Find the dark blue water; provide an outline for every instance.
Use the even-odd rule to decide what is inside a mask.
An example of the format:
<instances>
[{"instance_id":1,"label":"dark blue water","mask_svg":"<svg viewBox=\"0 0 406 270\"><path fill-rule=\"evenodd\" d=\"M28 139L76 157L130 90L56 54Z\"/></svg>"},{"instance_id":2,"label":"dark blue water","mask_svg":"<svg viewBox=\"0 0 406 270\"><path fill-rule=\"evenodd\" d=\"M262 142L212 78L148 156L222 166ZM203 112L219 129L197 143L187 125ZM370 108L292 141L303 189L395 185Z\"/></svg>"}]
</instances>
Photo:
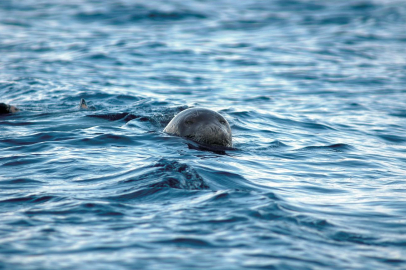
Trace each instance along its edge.
<instances>
[{"instance_id":1,"label":"dark blue water","mask_svg":"<svg viewBox=\"0 0 406 270\"><path fill-rule=\"evenodd\" d=\"M0 269L369 269L406 269L406 2L393 0L312 1L308 0L254 1L185 1L75 0L71 1L29 0L19 1L1 0L0 8L0 101L18 106L23 112L0 117ZM232 128L235 150L217 153L189 148L187 140L165 134L162 130L175 114L187 108L197 106L216 110L227 118ZM77 104L84 97L96 111L80 111Z\"/></svg>"}]
</instances>

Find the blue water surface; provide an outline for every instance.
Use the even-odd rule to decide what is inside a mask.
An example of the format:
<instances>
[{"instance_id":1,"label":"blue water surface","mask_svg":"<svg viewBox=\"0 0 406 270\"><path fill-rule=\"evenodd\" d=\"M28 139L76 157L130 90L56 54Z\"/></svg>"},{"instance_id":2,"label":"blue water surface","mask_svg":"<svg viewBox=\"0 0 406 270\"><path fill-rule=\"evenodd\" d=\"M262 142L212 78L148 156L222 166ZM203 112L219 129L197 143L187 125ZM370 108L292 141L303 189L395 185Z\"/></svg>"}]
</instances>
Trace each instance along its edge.
<instances>
[{"instance_id":1,"label":"blue water surface","mask_svg":"<svg viewBox=\"0 0 406 270\"><path fill-rule=\"evenodd\" d=\"M348 0L342 1L298 0L192 1L84 0L61 1L49 0L1 0L0 8L0 101L20 107L21 113L0 116L0 269L352 269L406 269L406 2L395 0ZM200 150L190 146L188 140L163 133L163 128L178 112L191 107L204 107L218 111L230 121L235 149L222 153ZM96 110L86 111L77 109L82 97Z\"/></svg>"}]
</instances>

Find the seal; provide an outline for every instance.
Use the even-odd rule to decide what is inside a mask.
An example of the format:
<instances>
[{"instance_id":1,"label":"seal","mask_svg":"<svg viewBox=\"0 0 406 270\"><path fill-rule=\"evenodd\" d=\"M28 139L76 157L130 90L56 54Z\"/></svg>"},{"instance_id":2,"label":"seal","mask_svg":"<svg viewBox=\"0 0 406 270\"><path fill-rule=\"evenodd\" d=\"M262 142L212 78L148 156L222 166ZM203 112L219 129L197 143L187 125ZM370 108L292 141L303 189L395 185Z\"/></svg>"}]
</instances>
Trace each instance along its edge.
<instances>
[{"instance_id":1,"label":"seal","mask_svg":"<svg viewBox=\"0 0 406 270\"><path fill-rule=\"evenodd\" d=\"M0 103L0 114L2 114L15 113L19 111L19 109L14 106L9 105L4 103Z\"/></svg>"},{"instance_id":2,"label":"seal","mask_svg":"<svg viewBox=\"0 0 406 270\"><path fill-rule=\"evenodd\" d=\"M86 110L93 111L97 109L93 106L88 106L88 105L85 99L82 98L80 101L79 106L79 110Z\"/></svg>"},{"instance_id":3,"label":"seal","mask_svg":"<svg viewBox=\"0 0 406 270\"><path fill-rule=\"evenodd\" d=\"M3 114L8 114L20 112L20 108L19 110L17 107L3 103L0 103L0 115ZM93 106L88 106L86 101L82 98L80 101L79 106L79 110L95 110L95 107Z\"/></svg>"},{"instance_id":4,"label":"seal","mask_svg":"<svg viewBox=\"0 0 406 270\"><path fill-rule=\"evenodd\" d=\"M227 120L220 114L212 110L201 108L191 108L183 111L176 115L168 124L163 131L166 133L183 137L204 145L228 147L232 147L232 136L231 129Z\"/></svg>"},{"instance_id":5,"label":"seal","mask_svg":"<svg viewBox=\"0 0 406 270\"><path fill-rule=\"evenodd\" d=\"M84 101L86 100L82 98L80 101L79 105L79 109L82 110L88 110L89 108L86 101Z\"/></svg>"}]
</instances>

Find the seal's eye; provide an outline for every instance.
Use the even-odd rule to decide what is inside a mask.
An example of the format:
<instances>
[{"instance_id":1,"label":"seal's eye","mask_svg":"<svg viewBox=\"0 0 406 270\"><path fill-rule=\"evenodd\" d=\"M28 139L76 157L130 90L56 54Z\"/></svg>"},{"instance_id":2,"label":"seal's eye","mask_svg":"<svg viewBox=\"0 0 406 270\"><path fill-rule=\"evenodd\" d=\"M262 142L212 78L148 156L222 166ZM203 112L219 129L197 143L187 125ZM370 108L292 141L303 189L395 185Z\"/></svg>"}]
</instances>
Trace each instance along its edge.
<instances>
[{"instance_id":1,"label":"seal's eye","mask_svg":"<svg viewBox=\"0 0 406 270\"><path fill-rule=\"evenodd\" d=\"M186 120L185 123L187 125L192 125L193 123L193 121L191 120Z\"/></svg>"},{"instance_id":2,"label":"seal's eye","mask_svg":"<svg viewBox=\"0 0 406 270\"><path fill-rule=\"evenodd\" d=\"M219 122L224 125L226 124L226 121L221 119L220 118Z\"/></svg>"}]
</instances>

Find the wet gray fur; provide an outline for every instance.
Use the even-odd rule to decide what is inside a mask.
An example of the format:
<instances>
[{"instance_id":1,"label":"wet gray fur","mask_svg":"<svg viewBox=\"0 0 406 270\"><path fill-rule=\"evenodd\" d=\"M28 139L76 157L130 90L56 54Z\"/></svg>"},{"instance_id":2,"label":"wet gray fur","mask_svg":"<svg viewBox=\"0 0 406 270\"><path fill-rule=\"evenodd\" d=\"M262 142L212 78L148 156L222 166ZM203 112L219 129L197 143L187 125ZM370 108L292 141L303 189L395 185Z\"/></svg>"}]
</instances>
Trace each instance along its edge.
<instances>
[{"instance_id":1,"label":"wet gray fur","mask_svg":"<svg viewBox=\"0 0 406 270\"><path fill-rule=\"evenodd\" d=\"M227 120L223 116L216 112L208 109L200 108L192 108L183 111L176 115L167 125L164 130L166 133L187 138L199 143L216 146L232 147L232 136L231 129Z\"/></svg>"}]
</instances>

